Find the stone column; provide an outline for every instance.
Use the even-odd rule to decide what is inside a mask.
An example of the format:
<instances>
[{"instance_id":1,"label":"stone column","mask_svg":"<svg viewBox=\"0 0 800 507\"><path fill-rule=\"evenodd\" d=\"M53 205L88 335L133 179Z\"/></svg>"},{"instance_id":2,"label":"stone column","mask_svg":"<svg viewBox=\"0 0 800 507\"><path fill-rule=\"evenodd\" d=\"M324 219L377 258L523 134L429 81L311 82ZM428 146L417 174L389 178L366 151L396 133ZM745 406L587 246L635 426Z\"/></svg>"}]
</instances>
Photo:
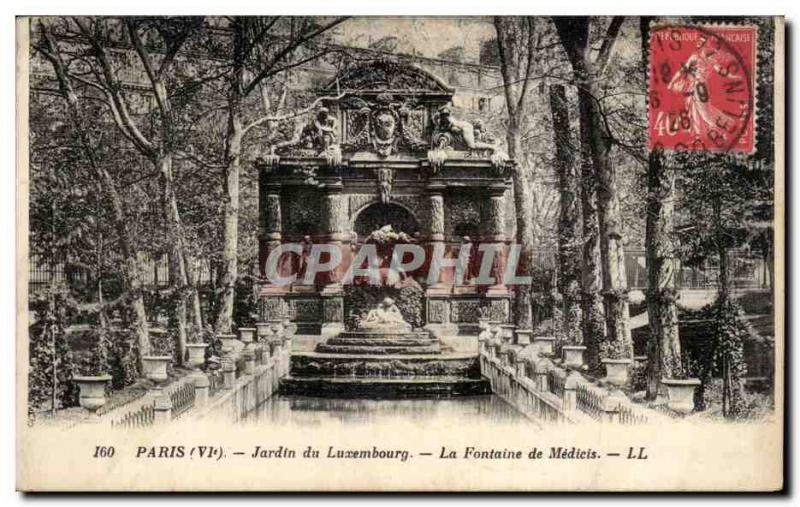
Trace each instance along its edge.
<instances>
[{"instance_id":1,"label":"stone column","mask_svg":"<svg viewBox=\"0 0 800 507\"><path fill-rule=\"evenodd\" d=\"M349 230L347 200L343 192L343 186L341 182L326 184L324 199L324 223L327 234L327 242L340 251L342 257L342 261L339 266L327 275L324 291L331 293L341 293L341 279L346 269L346 257L350 251L349 245L351 238Z\"/></svg>"},{"instance_id":2,"label":"stone column","mask_svg":"<svg viewBox=\"0 0 800 507\"><path fill-rule=\"evenodd\" d=\"M441 249L444 245L445 220L444 197L443 192L446 185L439 183L433 183L428 186L428 229L425 240L426 242L426 261L425 268L430 268L433 257L433 252L437 249ZM427 287L427 292L431 294L447 292L447 287L443 284L441 274L437 281Z\"/></svg>"},{"instance_id":3,"label":"stone column","mask_svg":"<svg viewBox=\"0 0 800 507\"><path fill-rule=\"evenodd\" d=\"M432 264L434 251L445 248L445 210L444 191L446 187L444 183L435 182L428 185L427 190L428 201L427 216L427 230L422 231L426 258L423 268L424 275L427 284L428 274ZM436 281L426 285L426 328L438 336L458 334L458 327L450 321L451 314L450 289L443 279L442 271L440 272Z\"/></svg>"},{"instance_id":4,"label":"stone column","mask_svg":"<svg viewBox=\"0 0 800 507\"><path fill-rule=\"evenodd\" d=\"M267 259L270 253L281 244L282 238L282 216L280 192L280 185L272 183L265 183L262 181L260 188L260 215L259 220L260 224L259 245L259 270L261 278L266 278L266 265ZM279 290L281 288L268 283L266 287L270 290Z\"/></svg>"},{"instance_id":5,"label":"stone column","mask_svg":"<svg viewBox=\"0 0 800 507\"><path fill-rule=\"evenodd\" d=\"M502 185L490 185L487 190L488 194L488 201L483 218L484 226L486 232L482 243L492 245L496 251L493 260L490 275L495 280L494 284L488 288L487 295L494 296L508 296L508 290L503 279L505 273L506 253L505 216L505 196L506 186Z\"/></svg>"},{"instance_id":6,"label":"stone column","mask_svg":"<svg viewBox=\"0 0 800 507\"><path fill-rule=\"evenodd\" d=\"M347 201L341 181L326 183L324 199L324 224L326 228L328 244L339 250L343 261L325 276L325 284L320 294L322 298L322 311L321 334L325 336L335 335L344 330L343 291L341 281L349 263L351 234L349 230Z\"/></svg>"}]
</instances>

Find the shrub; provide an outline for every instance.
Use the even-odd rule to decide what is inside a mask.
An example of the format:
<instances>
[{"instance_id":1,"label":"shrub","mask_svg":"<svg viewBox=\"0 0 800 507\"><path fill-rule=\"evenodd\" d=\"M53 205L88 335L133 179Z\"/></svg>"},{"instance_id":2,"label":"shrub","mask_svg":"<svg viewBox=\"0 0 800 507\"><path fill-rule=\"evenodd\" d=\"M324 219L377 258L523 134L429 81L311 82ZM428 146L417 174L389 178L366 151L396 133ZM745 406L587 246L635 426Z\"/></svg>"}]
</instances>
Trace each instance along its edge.
<instances>
[{"instance_id":1,"label":"shrub","mask_svg":"<svg viewBox=\"0 0 800 507\"><path fill-rule=\"evenodd\" d=\"M67 342L64 324L66 308L64 299L60 293L48 294L39 300L31 301L30 306L34 314L35 322L29 328L28 415L31 421L35 418L35 412L43 407L51 406L55 402L55 408L64 408L77 405L78 399L78 388L72 381L75 368L71 351Z\"/></svg>"}]
</instances>

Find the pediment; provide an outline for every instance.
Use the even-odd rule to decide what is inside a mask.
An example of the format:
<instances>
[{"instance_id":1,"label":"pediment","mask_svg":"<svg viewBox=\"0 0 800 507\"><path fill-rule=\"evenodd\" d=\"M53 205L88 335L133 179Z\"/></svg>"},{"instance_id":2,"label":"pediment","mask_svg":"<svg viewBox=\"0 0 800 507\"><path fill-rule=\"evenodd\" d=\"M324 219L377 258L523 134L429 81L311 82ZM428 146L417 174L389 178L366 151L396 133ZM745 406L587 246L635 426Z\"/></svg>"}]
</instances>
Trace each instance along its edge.
<instances>
[{"instance_id":1,"label":"pediment","mask_svg":"<svg viewBox=\"0 0 800 507\"><path fill-rule=\"evenodd\" d=\"M355 95L369 95L385 93L396 95L414 95L418 96L433 95L451 97L455 90L437 77L422 69L410 64L390 60L380 59L346 69L324 88L329 93L342 93L349 92Z\"/></svg>"}]
</instances>

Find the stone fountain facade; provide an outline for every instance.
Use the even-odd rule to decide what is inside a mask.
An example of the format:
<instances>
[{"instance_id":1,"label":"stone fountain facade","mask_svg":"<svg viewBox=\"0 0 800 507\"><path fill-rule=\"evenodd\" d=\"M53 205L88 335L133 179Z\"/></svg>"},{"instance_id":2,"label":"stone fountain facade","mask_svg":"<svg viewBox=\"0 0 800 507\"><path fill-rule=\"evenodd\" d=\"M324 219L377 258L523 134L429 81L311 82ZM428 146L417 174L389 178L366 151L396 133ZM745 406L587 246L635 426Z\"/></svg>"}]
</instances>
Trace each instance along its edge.
<instances>
[{"instance_id":1,"label":"stone fountain facade","mask_svg":"<svg viewBox=\"0 0 800 507\"><path fill-rule=\"evenodd\" d=\"M513 200L510 175L513 164L490 142L480 121L457 120L449 108L454 90L429 73L415 67L391 61L379 60L346 70L320 94L319 107L295 138L279 144L257 162L260 176L259 260L263 277L268 254L282 242L334 244L346 259L353 257L371 231L387 225L410 236L430 252L440 244L455 249L465 241L491 244L505 252L514 232ZM488 287L455 287L447 272L435 283L428 284L423 275L411 274L424 291L423 310L424 328L437 336L476 333L479 314L489 314L496 323L511 324L510 290L501 283ZM261 319L267 321L291 318L298 326L299 332L335 336L345 330L345 294L338 271L306 285L299 281L289 286L275 286L265 279L259 289ZM492 274L502 279L504 263L500 257L492 267ZM302 272L305 254L289 261Z\"/></svg>"}]
</instances>

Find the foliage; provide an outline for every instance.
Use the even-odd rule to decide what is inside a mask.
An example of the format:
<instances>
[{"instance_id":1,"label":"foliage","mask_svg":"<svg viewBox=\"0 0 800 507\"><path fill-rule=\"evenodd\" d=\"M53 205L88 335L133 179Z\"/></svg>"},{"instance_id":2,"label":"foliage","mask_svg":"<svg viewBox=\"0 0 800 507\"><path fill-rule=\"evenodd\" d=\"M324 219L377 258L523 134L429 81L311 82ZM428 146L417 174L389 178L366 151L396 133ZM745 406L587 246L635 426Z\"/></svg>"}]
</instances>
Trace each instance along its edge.
<instances>
[{"instance_id":1,"label":"foliage","mask_svg":"<svg viewBox=\"0 0 800 507\"><path fill-rule=\"evenodd\" d=\"M680 153L675 155L674 162L677 167L677 185L679 190L678 215L679 242L679 252L686 265L700 265L705 259L718 257L721 251L736 248L745 248L763 255L771 240L770 228L764 226L771 223L773 194L772 182L773 172L762 165L728 154Z\"/></svg>"},{"instance_id":2,"label":"foliage","mask_svg":"<svg viewBox=\"0 0 800 507\"><path fill-rule=\"evenodd\" d=\"M30 305L35 321L29 329L28 418L35 418L36 411L42 408L52 406L54 398L58 409L77 405L77 387L71 380L75 372L72 354L67 341L64 324L66 310L62 294L57 291L51 291L31 301Z\"/></svg>"},{"instance_id":3,"label":"foliage","mask_svg":"<svg viewBox=\"0 0 800 507\"><path fill-rule=\"evenodd\" d=\"M691 375L684 356L682 355L681 357L669 356L662 358L662 376L665 378L675 380L687 380Z\"/></svg>"},{"instance_id":4,"label":"foliage","mask_svg":"<svg viewBox=\"0 0 800 507\"><path fill-rule=\"evenodd\" d=\"M743 378L746 373L746 365L744 359L744 341L754 338L755 333L746 320L743 312L737 303L729 300L720 300L715 306L715 341L717 345L714 358L722 372L723 386L723 415L729 418L740 418L744 412L744 389Z\"/></svg>"},{"instance_id":5,"label":"foliage","mask_svg":"<svg viewBox=\"0 0 800 507\"><path fill-rule=\"evenodd\" d=\"M110 347L108 353L108 372L112 377L111 386L115 389L121 389L134 383L138 379L139 375L137 358L138 354L137 343L133 334L129 329L113 329L111 332Z\"/></svg>"},{"instance_id":6,"label":"foliage","mask_svg":"<svg viewBox=\"0 0 800 507\"><path fill-rule=\"evenodd\" d=\"M81 356L77 362L77 370L80 375L95 376L109 373L109 356L108 352L109 348L110 340L109 332L100 325L91 327L88 338L91 343L91 347L88 354Z\"/></svg>"},{"instance_id":7,"label":"foliage","mask_svg":"<svg viewBox=\"0 0 800 507\"><path fill-rule=\"evenodd\" d=\"M620 340L605 340L600 343L600 356L604 359L630 359L628 350Z\"/></svg>"},{"instance_id":8,"label":"foliage","mask_svg":"<svg viewBox=\"0 0 800 507\"><path fill-rule=\"evenodd\" d=\"M646 389L648 380L647 371L647 362L634 361L629 370L629 380L631 391L636 392L644 391Z\"/></svg>"},{"instance_id":9,"label":"foliage","mask_svg":"<svg viewBox=\"0 0 800 507\"><path fill-rule=\"evenodd\" d=\"M258 313L258 300L256 292L255 279L251 277L244 278L240 276L236 285L233 316L234 324L237 328L246 327L254 327Z\"/></svg>"}]
</instances>

